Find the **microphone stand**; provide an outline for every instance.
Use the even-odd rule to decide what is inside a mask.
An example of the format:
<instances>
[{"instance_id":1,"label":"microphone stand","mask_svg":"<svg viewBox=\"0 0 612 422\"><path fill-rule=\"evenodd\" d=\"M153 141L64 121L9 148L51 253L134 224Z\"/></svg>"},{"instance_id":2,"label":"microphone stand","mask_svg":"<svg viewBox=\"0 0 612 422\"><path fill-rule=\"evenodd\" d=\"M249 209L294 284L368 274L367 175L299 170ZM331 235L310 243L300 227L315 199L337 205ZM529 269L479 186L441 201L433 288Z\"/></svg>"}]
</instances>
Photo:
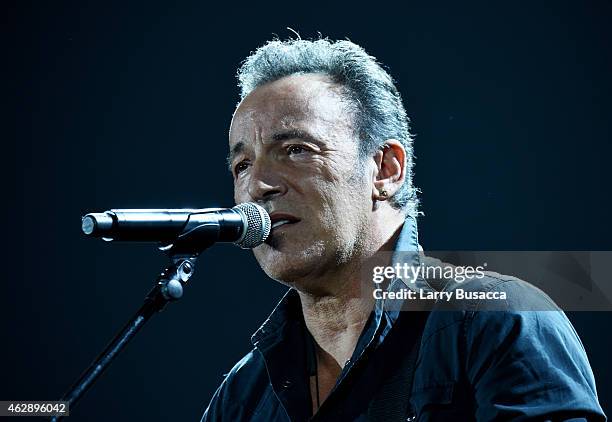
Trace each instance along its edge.
<instances>
[{"instance_id":1,"label":"microphone stand","mask_svg":"<svg viewBox=\"0 0 612 422\"><path fill-rule=\"evenodd\" d=\"M211 233L218 233L219 227L217 223L206 223L180 236L174 243L158 248L169 255L171 264L160 273L153 287L146 296L143 304L125 325L71 387L59 400L66 403L69 412L77 403L117 356L142 328L147 321L156 313L164 309L167 304L181 298L183 294L183 288L194 273L196 261L201 252L213 244ZM50 421L59 421L64 415L51 416Z\"/></svg>"}]
</instances>

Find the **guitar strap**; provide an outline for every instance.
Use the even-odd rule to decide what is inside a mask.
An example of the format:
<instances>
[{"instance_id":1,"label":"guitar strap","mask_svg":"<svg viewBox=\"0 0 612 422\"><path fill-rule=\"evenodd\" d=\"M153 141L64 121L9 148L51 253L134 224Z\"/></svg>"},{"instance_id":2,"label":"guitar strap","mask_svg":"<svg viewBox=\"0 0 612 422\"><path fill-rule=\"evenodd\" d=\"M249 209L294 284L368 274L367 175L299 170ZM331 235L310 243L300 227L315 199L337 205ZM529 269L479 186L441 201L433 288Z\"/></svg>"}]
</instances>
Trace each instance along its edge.
<instances>
[{"instance_id":1,"label":"guitar strap","mask_svg":"<svg viewBox=\"0 0 612 422\"><path fill-rule=\"evenodd\" d=\"M415 336L408 355L394 374L384 382L378 392L370 403L368 410L368 420L374 422L400 422L413 421L417 418L412 407L410 401L415 369L418 357L425 322L430 313L426 312L415 312L414 315L419 315L418 322L415 327Z\"/></svg>"}]
</instances>

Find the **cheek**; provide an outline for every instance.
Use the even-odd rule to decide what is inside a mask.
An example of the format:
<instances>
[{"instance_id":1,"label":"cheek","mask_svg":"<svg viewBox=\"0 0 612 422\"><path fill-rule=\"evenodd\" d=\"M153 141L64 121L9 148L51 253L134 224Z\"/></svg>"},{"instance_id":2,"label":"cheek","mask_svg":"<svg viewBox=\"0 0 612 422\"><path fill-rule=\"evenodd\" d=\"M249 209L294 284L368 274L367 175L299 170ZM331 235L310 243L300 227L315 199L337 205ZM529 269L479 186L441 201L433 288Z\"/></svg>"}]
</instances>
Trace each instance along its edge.
<instances>
[{"instance_id":1,"label":"cheek","mask_svg":"<svg viewBox=\"0 0 612 422\"><path fill-rule=\"evenodd\" d=\"M345 162L343 167L337 160L330 158L324 159L319 159L313 160L296 179L296 185L306 191L314 193L323 198L324 202L332 203L340 191L347 188L349 184L348 181L350 174Z\"/></svg>"},{"instance_id":2,"label":"cheek","mask_svg":"<svg viewBox=\"0 0 612 422\"><path fill-rule=\"evenodd\" d=\"M345 215L354 215L356 210L370 209L371 191L365 177L356 167L345 160L341 162L334 160L329 160L323 165L313 165L308 176L304 175L296 184L296 189L301 190L310 208L323 215L325 221L321 222L326 225L329 220L332 224Z\"/></svg>"},{"instance_id":3,"label":"cheek","mask_svg":"<svg viewBox=\"0 0 612 422\"><path fill-rule=\"evenodd\" d=\"M309 167L310 174L319 179L327 183L336 183L344 179L345 168L347 167L345 162L344 167L338 158L339 157L330 156L326 157L319 157L313 161Z\"/></svg>"},{"instance_id":4,"label":"cheek","mask_svg":"<svg viewBox=\"0 0 612 422\"><path fill-rule=\"evenodd\" d=\"M237 203L247 202L252 200L248 197L248 192L246 188L246 184L241 180L234 180L234 190L233 188L234 196L234 201Z\"/></svg>"}]
</instances>

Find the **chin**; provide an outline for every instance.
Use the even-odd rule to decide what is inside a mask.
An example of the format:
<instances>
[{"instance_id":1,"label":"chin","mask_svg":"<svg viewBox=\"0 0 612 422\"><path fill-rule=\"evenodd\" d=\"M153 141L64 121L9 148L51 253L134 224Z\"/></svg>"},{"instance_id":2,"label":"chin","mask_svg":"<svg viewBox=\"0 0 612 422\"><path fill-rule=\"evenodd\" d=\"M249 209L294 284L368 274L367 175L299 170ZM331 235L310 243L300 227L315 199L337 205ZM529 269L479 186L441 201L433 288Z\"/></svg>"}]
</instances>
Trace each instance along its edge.
<instances>
[{"instance_id":1,"label":"chin","mask_svg":"<svg viewBox=\"0 0 612 422\"><path fill-rule=\"evenodd\" d=\"M299 280L304 278L316 271L321 262L320 258L316 255L309 253L305 249L301 248L298 250L280 250L265 244L254 249L254 255L260 266L269 277L277 281L287 285L292 286Z\"/></svg>"}]
</instances>

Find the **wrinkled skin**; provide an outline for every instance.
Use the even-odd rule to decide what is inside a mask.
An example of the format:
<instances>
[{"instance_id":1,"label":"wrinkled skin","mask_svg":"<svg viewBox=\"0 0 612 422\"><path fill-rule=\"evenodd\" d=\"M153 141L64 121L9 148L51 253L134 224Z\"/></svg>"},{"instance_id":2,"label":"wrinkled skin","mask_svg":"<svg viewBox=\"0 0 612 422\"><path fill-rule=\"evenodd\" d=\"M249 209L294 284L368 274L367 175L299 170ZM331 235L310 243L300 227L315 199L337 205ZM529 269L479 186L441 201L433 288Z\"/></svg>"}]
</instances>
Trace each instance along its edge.
<instances>
[{"instance_id":1,"label":"wrinkled skin","mask_svg":"<svg viewBox=\"0 0 612 422\"><path fill-rule=\"evenodd\" d=\"M230 129L230 162L234 180L234 194L236 203L251 201L261 203L270 213L279 212L288 213L299 219L298 223L284 225L273 230L268 241L254 250L255 256L264 271L272 278L300 289L326 291L329 286L317 285L319 278L327 278L361 257L372 240L370 222L373 205L371 180L375 177L376 163L373 159L364 166L359 166L357 144L352 126L352 116L336 85L323 75L309 74L290 76L259 87L245 98L235 112Z\"/></svg>"}]
</instances>

